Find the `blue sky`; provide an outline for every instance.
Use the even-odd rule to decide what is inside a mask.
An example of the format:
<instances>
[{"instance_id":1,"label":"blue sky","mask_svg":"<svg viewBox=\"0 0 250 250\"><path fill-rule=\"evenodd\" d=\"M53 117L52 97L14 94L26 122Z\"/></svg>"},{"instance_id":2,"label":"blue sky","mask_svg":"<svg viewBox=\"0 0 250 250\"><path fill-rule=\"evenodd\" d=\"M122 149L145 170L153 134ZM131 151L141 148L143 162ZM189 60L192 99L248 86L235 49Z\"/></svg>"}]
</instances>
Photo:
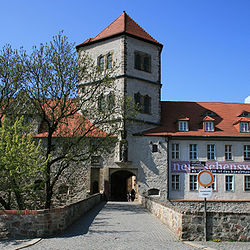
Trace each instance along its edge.
<instances>
[{"instance_id":1,"label":"blue sky","mask_svg":"<svg viewBox=\"0 0 250 250\"><path fill-rule=\"evenodd\" d=\"M0 47L9 43L15 48L23 47L28 50L33 46L48 41L62 29L70 40L78 44L90 37L94 37L119 16L123 10L152 36L164 45L162 53L162 100L179 101L243 102L246 97L250 95L250 0L143 0L128 0L124 1L114 0L103 1L99 0L39 0L0 0L0 32L1 36Z\"/></svg>"}]
</instances>

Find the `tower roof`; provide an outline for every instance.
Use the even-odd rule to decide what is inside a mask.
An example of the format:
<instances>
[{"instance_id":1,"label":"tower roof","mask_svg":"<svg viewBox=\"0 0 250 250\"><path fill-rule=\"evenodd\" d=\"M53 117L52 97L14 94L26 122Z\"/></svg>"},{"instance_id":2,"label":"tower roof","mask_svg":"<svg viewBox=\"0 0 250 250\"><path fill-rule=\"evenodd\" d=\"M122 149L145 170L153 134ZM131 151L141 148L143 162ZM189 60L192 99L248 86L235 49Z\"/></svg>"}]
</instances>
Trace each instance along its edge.
<instances>
[{"instance_id":1,"label":"tower roof","mask_svg":"<svg viewBox=\"0 0 250 250\"><path fill-rule=\"evenodd\" d=\"M164 46L156 40L151 36L141 27L131 18L127 15L125 11L120 15L120 16L94 38L90 38L85 41L82 43L76 46L77 49L81 47L89 45L96 42L104 40L109 38L118 36L124 34L141 39L142 40L155 44L161 47Z\"/></svg>"}]
</instances>

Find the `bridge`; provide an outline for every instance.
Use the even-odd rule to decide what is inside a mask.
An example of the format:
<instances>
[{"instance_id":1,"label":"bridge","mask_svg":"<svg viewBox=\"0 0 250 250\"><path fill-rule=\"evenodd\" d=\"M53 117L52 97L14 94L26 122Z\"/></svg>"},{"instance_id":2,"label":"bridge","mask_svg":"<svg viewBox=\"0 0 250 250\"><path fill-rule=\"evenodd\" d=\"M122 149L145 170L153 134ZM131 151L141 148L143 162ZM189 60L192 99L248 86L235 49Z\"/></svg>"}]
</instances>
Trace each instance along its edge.
<instances>
[{"instance_id":1,"label":"bridge","mask_svg":"<svg viewBox=\"0 0 250 250\"><path fill-rule=\"evenodd\" d=\"M142 250L147 249L169 249L173 250L184 249L194 249L194 247L183 243L184 242L178 240L172 232L163 224L146 210L137 202L109 202L100 204L83 216L80 219L61 234L57 236L43 239L32 246L26 248L35 250L44 249L80 249L89 250L106 249L110 250L112 249L119 250L124 249L128 250L133 249L138 249Z\"/></svg>"}]
</instances>

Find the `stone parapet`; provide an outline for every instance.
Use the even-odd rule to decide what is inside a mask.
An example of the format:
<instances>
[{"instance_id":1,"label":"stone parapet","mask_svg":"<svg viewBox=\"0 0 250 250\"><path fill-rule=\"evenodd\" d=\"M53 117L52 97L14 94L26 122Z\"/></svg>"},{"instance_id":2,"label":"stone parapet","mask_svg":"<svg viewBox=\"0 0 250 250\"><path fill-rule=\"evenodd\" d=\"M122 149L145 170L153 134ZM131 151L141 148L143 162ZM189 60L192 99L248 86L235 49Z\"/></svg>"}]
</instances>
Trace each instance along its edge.
<instances>
[{"instance_id":1,"label":"stone parapet","mask_svg":"<svg viewBox=\"0 0 250 250\"><path fill-rule=\"evenodd\" d=\"M70 225L80 217L96 205L101 201L101 194L96 194L86 199L68 206L64 206L56 208L51 209L35 210L0 210L0 239L13 238L28 238L45 237L57 234L63 231Z\"/></svg>"},{"instance_id":2,"label":"stone parapet","mask_svg":"<svg viewBox=\"0 0 250 250\"><path fill-rule=\"evenodd\" d=\"M184 201L163 203L152 199L152 198L140 196L139 199L142 205L165 224L174 232L179 239L186 240L193 240L200 241L205 239L204 234L204 213L202 210L202 202L193 202L189 201L185 203ZM208 204L207 221L207 240L242 241L250 241L249 229L250 221L250 214L247 203L240 204L235 211L231 211L230 207L237 207L237 202L232 202L232 204L229 202L222 202L221 207L217 204L219 202ZM214 209L218 206L218 210ZM226 207L228 207L228 211L226 211Z\"/></svg>"}]
</instances>

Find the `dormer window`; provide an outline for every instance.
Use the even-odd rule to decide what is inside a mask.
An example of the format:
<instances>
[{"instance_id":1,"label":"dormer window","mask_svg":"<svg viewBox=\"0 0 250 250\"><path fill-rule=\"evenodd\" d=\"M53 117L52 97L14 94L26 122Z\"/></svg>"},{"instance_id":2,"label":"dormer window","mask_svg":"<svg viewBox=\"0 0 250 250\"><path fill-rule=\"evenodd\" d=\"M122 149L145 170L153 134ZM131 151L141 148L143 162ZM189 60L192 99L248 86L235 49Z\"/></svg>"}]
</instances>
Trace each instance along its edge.
<instances>
[{"instance_id":1,"label":"dormer window","mask_svg":"<svg viewBox=\"0 0 250 250\"><path fill-rule=\"evenodd\" d=\"M249 132L249 123L247 122L240 122L240 132L244 133Z\"/></svg>"},{"instance_id":2,"label":"dormer window","mask_svg":"<svg viewBox=\"0 0 250 250\"><path fill-rule=\"evenodd\" d=\"M188 131L188 121L179 121L178 123L179 127L179 131Z\"/></svg>"},{"instance_id":3,"label":"dormer window","mask_svg":"<svg viewBox=\"0 0 250 250\"><path fill-rule=\"evenodd\" d=\"M204 121L204 131L207 132L213 132L214 130L214 122L210 121L206 121L205 123Z\"/></svg>"}]
</instances>

